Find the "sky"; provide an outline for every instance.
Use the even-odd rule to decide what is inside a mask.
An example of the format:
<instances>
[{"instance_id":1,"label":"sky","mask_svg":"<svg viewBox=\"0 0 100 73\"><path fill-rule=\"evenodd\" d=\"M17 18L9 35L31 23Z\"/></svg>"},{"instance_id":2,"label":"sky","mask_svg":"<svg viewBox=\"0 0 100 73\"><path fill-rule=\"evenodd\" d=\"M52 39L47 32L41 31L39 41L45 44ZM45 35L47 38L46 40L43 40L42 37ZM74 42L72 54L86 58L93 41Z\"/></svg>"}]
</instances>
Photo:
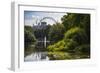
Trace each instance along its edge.
<instances>
[{"instance_id":1,"label":"sky","mask_svg":"<svg viewBox=\"0 0 100 73\"><path fill-rule=\"evenodd\" d=\"M62 16L67 14L63 12L64 13L51 12L47 12L33 11L24 11L24 21L25 25L32 26L34 25L32 24L37 25L38 22L39 24L39 21L45 17L50 17L54 19L55 21L60 22L61 22L61 17L64 17ZM47 24L51 24L51 25L55 23L53 20L49 19L44 19L43 21L47 22Z\"/></svg>"}]
</instances>

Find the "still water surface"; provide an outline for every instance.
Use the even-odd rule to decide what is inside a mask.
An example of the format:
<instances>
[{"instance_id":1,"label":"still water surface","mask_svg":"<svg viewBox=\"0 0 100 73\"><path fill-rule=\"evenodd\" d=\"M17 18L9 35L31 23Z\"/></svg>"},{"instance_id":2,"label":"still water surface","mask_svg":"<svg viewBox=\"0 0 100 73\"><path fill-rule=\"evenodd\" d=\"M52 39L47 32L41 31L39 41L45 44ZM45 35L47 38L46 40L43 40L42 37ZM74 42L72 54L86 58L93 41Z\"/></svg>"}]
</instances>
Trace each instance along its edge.
<instances>
[{"instance_id":1,"label":"still water surface","mask_svg":"<svg viewBox=\"0 0 100 73\"><path fill-rule=\"evenodd\" d=\"M31 54L26 56L24 59L25 62L32 61L48 61L49 59L48 55L47 57L47 52L35 52Z\"/></svg>"}]
</instances>

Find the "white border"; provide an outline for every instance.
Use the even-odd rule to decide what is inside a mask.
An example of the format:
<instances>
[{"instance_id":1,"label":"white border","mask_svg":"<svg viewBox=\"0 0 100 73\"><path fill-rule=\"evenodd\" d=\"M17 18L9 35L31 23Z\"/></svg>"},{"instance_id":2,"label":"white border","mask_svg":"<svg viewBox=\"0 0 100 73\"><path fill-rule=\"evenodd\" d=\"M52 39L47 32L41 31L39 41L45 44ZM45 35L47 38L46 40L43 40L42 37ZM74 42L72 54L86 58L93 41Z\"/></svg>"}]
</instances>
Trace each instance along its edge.
<instances>
[{"instance_id":1,"label":"white border","mask_svg":"<svg viewBox=\"0 0 100 73\"><path fill-rule=\"evenodd\" d=\"M94 44L95 40L95 38L94 33L96 32L95 29L95 15L96 13L95 8L91 8L79 6L80 7L76 6L66 6L68 7L47 6L34 5L30 3L29 4L27 3L28 4L23 3L19 3L15 2L17 3L12 3L12 57L11 61L12 59L11 69L16 70L24 70L22 69L28 70L26 69L30 70L35 69L33 70L38 69L54 68L57 67L71 67L75 66L75 67L79 66L83 66L96 65L96 58L97 60L96 53L96 49ZM42 61L36 62L24 62L24 10L35 11L46 11L59 12L63 12L78 13L87 13L91 14L91 59L87 59L75 60L70 60L54 61L44 61L40 62Z\"/></svg>"}]
</instances>

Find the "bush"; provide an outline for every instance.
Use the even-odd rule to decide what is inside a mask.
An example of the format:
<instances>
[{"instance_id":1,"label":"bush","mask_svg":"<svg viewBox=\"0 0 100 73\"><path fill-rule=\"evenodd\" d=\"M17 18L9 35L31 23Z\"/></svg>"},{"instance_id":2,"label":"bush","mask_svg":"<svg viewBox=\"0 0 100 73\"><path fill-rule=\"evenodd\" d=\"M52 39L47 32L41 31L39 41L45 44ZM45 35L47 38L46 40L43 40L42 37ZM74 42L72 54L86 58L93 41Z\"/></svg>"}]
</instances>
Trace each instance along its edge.
<instances>
[{"instance_id":1,"label":"bush","mask_svg":"<svg viewBox=\"0 0 100 73\"><path fill-rule=\"evenodd\" d=\"M70 29L65 33L65 36L64 38L66 45L68 42L67 43L68 39L70 39L74 41L79 44L87 43L88 40L84 30L82 28L76 27L74 27Z\"/></svg>"},{"instance_id":2,"label":"bush","mask_svg":"<svg viewBox=\"0 0 100 73\"><path fill-rule=\"evenodd\" d=\"M86 45L82 45L75 48L76 53L79 54L90 55L90 45L88 44L84 44Z\"/></svg>"},{"instance_id":3,"label":"bush","mask_svg":"<svg viewBox=\"0 0 100 73\"><path fill-rule=\"evenodd\" d=\"M48 51L60 51L64 50L65 46L65 44L64 40L62 40L52 45L50 45L47 47Z\"/></svg>"},{"instance_id":4,"label":"bush","mask_svg":"<svg viewBox=\"0 0 100 73\"><path fill-rule=\"evenodd\" d=\"M62 40L54 44L47 47L48 51L60 51L64 50L65 46L65 44L64 40Z\"/></svg>"},{"instance_id":5,"label":"bush","mask_svg":"<svg viewBox=\"0 0 100 73\"><path fill-rule=\"evenodd\" d=\"M71 57L69 53L65 52L60 52L56 51L58 52L48 52L49 59L52 60L60 60L71 59Z\"/></svg>"},{"instance_id":6,"label":"bush","mask_svg":"<svg viewBox=\"0 0 100 73\"><path fill-rule=\"evenodd\" d=\"M70 53L74 53L76 51L73 49L76 49L74 48L78 46L78 43L72 39L67 39L65 42L65 51L69 52Z\"/></svg>"}]
</instances>

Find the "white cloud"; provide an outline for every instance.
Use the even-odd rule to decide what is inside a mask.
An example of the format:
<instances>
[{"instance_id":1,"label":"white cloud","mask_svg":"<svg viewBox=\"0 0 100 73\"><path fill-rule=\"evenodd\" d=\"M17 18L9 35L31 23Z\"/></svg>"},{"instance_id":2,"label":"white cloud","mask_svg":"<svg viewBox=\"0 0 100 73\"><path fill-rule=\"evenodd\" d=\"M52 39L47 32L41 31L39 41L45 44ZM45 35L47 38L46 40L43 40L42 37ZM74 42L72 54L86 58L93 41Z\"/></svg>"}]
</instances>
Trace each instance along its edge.
<instances>
[{"instance_id":1,"label":"white cloud","mask_svg":"<svg viewBox=\"0 0 100 73\"><path fill-rule=\"evenodd\" d=\"M31 20L25 20L25 25L32 26L33 26L34 22Z\"/></svg>"},{"instance_id":2,"label":"white cloud","mask_svg":"<svg viewBox=\"0 0 100 73\"><path fill-rule=\"evenodd\" d=\"M53 13L49 12L50 13L46 12L48 13L44 12L35 12L37 13L36 16L33 12L34 15L31 15L31 19L25 19L25 25L33 26L33 23L35 26L36 22L38 23L42 18L47 17L51 17L58 22L61 22L61 17L67 13L55 13L57 12ZM49 19L45 19L45 20L47 23L48 24L54 24L54 21L53 21ZM44 21L44 20L43 19L43 21Z\"/></svg>"}]
</instances>

